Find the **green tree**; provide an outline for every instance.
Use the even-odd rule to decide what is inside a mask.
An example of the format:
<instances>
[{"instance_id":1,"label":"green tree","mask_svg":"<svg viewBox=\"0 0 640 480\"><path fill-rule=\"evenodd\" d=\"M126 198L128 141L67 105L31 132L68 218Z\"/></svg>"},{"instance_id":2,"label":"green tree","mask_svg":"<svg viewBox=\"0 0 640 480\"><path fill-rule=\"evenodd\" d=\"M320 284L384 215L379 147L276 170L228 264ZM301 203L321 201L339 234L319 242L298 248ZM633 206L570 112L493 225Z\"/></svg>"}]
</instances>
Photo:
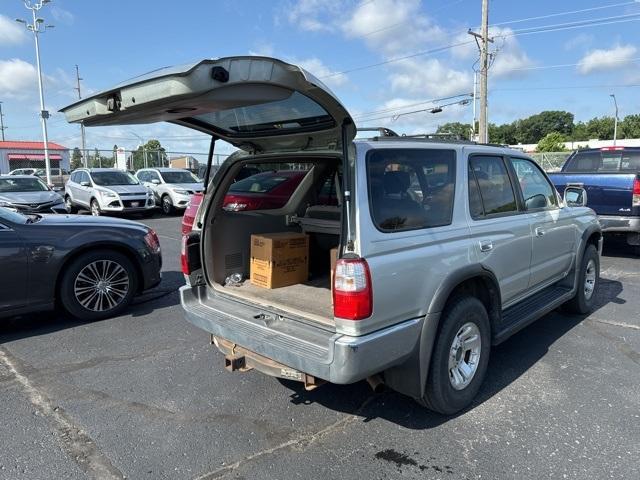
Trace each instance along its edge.
<instances>
[{"instance_id":1,"label":"green tree","mask_svg":"<svg viewBox=\"0 0 640 480\"><path fill-rule=\"evenodd\" d=\"M613 138L615 121L613 117L597 117L586 122L586 129L588 137L587 139L612 140Z\"/></svg>"},{"instance_id":2,"label":"green tree","mask_svg":"<svg viewBox=\"0 0 640 480\"><path fill-rule=\"evenodd\" d=\"M73 150L70 161L70 166L71 170L74 170L83 166L82 161L82 155L80 150L77 146Z\"/></svg>"},{"instance_id":3,"label":"green tree","mask_svg":"<svg viewBox=\"0 0 640 480\"><path fill-rule=\"evenodd\" d=\"M456 136L460 139L469 139L472 130L471 124L469 124L458 122L450 122L442 125L438 127L436 133L443 134L452 134Z\"/></svg>"},{"instance_id":4,"label":"green tree","mask_svg":"<svg viewBox=\"0 0 640 480\"><path fill-rule=\"evenodd\" d=\"M632 138L636 139L640 138L640 115L638 114L626 116L620 124L619 123L618 134L619 138Z\"/></svg>"},{"instance_id":5,"label":"green tree","mask_svg":"<svg viewBox=\"0 0 640 480\"><path fill-rule=\"evenodd\" d=\"M517 122L517 130L516 137L519 143L529 144L538 142L547 135L554 132L569 136L572 132L574 127L574 114L564 111L544 111Z\"/></svg>"},{"instance_id":6,"label":"green tree","mask_svg":"<svg viewBox=\"0 0 640 480\"><path fill-rule=\"evenodd\" d=\"M518 143L517 134L517 122L514 122L510 124L494 125L496 124L489 124L489 140L491 143L506 144L514 144Z\"/></svg>"},{"instance_id":7,"label":"green tree","mask_svg":"<svg viewBox=\"0 0 640 480\"><path fill-rule=\"evenodd\" d=\"M139 148L133 152L133 167L136 171L141 168L159 166L163 166L163 162L166 155L165 150L161 145L159 141L155 139L151 139L145 145L137 147Z\"/></svg>"},{"instance_id":8,"label":"green tree","mask_svg":"<svg viewBox=\"0 0 640 480\"><path fill-rule=\"evenodd\" d=\"M550 132L545 137L540 140L537 146L537 152L560 152L566 150L564 144L565 138L561 133L557 132Z\"/></svg>"}]
</instances>

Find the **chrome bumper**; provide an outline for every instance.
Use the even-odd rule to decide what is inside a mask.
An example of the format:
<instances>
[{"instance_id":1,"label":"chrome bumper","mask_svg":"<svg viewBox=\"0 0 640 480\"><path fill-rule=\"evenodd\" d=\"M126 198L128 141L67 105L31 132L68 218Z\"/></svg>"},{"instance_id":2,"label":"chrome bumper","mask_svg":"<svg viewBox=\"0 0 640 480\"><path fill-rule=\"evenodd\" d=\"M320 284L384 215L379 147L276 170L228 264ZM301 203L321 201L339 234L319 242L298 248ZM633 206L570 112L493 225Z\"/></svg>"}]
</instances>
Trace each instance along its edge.
<instances>
[{"instance_id":1,"label":"chrome bumper","mask_svg":"<svg viewBox=\"0 0 640 480\"><path fill-rule=\"evenodd\" d=\"M601 225L603 232L640 232L640 217L610 216L612 215L599 215L598 219Z\"/></svg>"},{"instance_id":2,"label":"chrome bumper","mask_svg":"<svg viewBox=\"0 0 640 480\"><path fill-rule=\"evenodd\" d=\"M181 303L189 322L217 337L297 371L337 384L346 384L358 381L402 363L407 359L418 346L423 319L414 319L359 337L343 335L322 327L292 319L273 311L268 311L256 305L241 302L219 294L204 286L195 287L185 286L180 289Z\"/></svg>"}]
</instances>

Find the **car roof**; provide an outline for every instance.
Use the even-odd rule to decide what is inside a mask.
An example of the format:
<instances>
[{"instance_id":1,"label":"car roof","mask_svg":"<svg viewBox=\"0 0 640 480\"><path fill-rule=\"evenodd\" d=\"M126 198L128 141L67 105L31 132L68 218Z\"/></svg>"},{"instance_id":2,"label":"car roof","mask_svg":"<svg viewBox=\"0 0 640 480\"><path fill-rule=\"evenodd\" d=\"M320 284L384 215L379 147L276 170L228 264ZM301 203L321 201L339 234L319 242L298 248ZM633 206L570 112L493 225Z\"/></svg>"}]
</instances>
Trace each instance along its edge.
<instances>
[{"instance_id":1,"label":"car roof","mask_svg":"<svg viewBox=\"0 0 640 480\"><path fill-rule=\"evenodd\" d=\"M0 179L14 179L18 178L27 179L37 179L41 181L42 180L38 177L31 175L0 175Z\"/></svg>"},{"instance_id":2,"label":"car roof","mask_svg":"<svg viewBox=\"0 0 640 480\"><path fill-rule=\"evenodd\" d=\"M409 136L388 137L361 138L354 140L354 143L364 145L371 149L381 148L405 148L428 149L445 149L462 150L466 148L471 148L475 151L490 153L497 153L530 157L525 152L502 145L494 144L482 144L474 142L461 140L448 141L439 139L418 138Z\"/></svg>"},{"instance_id":3,"label":"car roof","mask_svg":"<svg viewBox=\"0 0 640 480\"><path fill-rule=\"evenodd\" d=\"M636 151L640 150L640 146L613 146L595 148L586 148L574 150L574 153L598 152L607 151L627 151L629 150Z\"/></svg>"},{"instance_id":4,"label":"car roof","mask_svg":"<svg viewBox=\"0 0 640 480\"><path fill-rule=\"evenodd\" d=\"M154 171L163 172L182 171L189 171L188 169L184 168L180 168L160 167L151 167L147 168L139 169L138 172L145 171Z\"/></svg>"},{"instance_id":5,"label":"car roof","mask_svg":"<svg viewBox=\"0 0 640 480\"><path fill-rule=\"evenodd\" d=\"M118 169L114 168L83 168L81 169L77 169L80 170L87 171L91 173L102 172L119 172L128 173L123 170Z\"/></svg>"}]
</instances>

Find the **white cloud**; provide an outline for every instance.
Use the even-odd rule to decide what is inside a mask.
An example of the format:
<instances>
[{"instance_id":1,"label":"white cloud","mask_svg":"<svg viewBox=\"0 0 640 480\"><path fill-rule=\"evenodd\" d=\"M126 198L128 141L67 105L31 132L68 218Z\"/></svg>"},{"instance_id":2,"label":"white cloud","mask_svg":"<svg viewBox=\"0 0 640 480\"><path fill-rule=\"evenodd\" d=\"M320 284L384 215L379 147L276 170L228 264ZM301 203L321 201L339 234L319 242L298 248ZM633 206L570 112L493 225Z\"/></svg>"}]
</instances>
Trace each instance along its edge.
<instances>
[{"instance_id":1,"label":"white cloud","mask_svg":"<svg viewBox=\"0 0 640 480\"><path fill-rule=\"evenodd\" d=\"M419 97L430 96L440 97L467 92L472 89L472 76L470 72L455 69L450 67L444 62L438 59L411 59L396 63L393 73L389 75L392 91L404 95L411 94Z\"/></svg>"},{"instance_id":2,"label":"white cloud","mask_svg":"<svg viewBox=\"0 0 640 480\"><path fill-rule=\"evenodd\" d=\"M503 28L495 27L490 30L490 35L495 37L494 43L495 47L495 61L491 67L490 74L494 77L502 77L515 76L522 73L521 69L534 65L526 53L521 47L516 37L512 36L513 30L509 28Z\"/></svg>"},{"instance_id":3,"label":"white cloud","mask_svg":"<svg viewBox=\"0 0 640 480\"><path fill-rule=\"evenodd\" d=\"M12 19L3 15L0 15L0 46L19 44L23 42L27 39L26 31L23 25L19 24Z\"/></svg>"},{"instance_id":4,"label":"white cloud","mask_svg":"<svg viewBox=\"0 0 640 480\"><path fill-rule=\"evenodd\" d=\"M25 98L34 90L37 83L37 73L35 67L31 64L18 58L7 60L0 60L0 97L15 98Z\"/></svg>"},{"instance_id":5,"label":"white cloud","mask_svg":"<svg viewBox=\"0 0 640 480\"><path fill-rule=\"evenodd\" d=\"M70 12L57 6L53 6L51 12L53 17L56 21L66 25L72 25L75 19L74 15Z\"/></svg>"},{"instance_id":6,"label":"white cloud","mask_svg":"<svg viewBox=\"0 0 640 480\"><path fill-rule=\"evenodd\" d=\"M319 59L315 57L298 60L293 59L290 63L300 66L318 78L329 87L339 87L348 83L348 77L344 74L339 74L328 67Z\"/></svg>"},{"instance_id":7,"label":"white cloud","mask_svg":"<svg viewBox=\"0 0 640 480\"><path fill-rule=\"evenodd\" d=\"M617 45L610 49L598 49L588 52L579 63L578 70L580 74L587 74L598 71L624 67L631 63L638 50L636 46L630 45Z\"/></svg>"},{"instance_id":8,"label":"white cloud","mask_svg":"<svg viewBox=\"0 0 640 480\"><path fill-rule=\"evenodd\" d=\"M335 29L335 19L342 9L348 8L347 2L343 0L299 0L294 2L290 2L285 5L284 12L284 16L290 24L294 25L303 30L315 32L324 31L331 31Z\"/></svg>"},{"instance_id":9,"label":"white cloud","mask_svg":"<svg viewBox=\"0 0 640 480\"><path fill-rule=\"evenodd\" d=\"M249 55L254 56L259 56L274 57L274 48L272 44L268 43L261 43L254 48L249 50Z\"/></svg>"},{"instance_id":10,"label":"white cloud","mask_svg":"<svg viewBox=\"0 0 640 480\"><path fill-rule=\"evenodd\" d=\"M587 47L593 43L594 39L593 35L584 33L581 33L574 37L573 37L564 43L564 50L570 51L582 47Z\"/></svg>"}]
</instances>

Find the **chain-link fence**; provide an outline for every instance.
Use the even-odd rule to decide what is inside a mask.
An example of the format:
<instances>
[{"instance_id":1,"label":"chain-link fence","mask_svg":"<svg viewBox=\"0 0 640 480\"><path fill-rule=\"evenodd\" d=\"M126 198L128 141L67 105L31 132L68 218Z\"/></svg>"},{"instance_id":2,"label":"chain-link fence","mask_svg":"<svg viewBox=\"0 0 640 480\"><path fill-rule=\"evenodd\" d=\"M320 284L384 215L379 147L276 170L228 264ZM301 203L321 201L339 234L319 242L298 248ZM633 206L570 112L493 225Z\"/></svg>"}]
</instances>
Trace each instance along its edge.
<instances>
[{"instance_id":1,"label":"chain-link fence","mask_svg":"<svg viewBox=\"0 0 640 480\"><path fill-rule=\"evenodd\" d=\"M49 152L51 183L56 187L63 187L72 171L78 168L118 168L133 173L142 168L165 167L188 169L201 179L204 175L208 154L204 152L178 152L162 150L152 150L139 148L135 150L117 149L112 150L94 149L81 150L77 149ZM7 171L0 174L7 173L33 175L46 179L46 175L44 153L40 151L34 153L8 154ZM212 161L213 165L220 165L229 155L214 154Z\"/></svg>"},{"instance_id":2,"label":"chain-link fence","mask_svg":"<svg viewBox=\"0 0 640 480\"><path fill-rule=\"evenodd\" d=\"M572 152L548 152L546 153L533 153L529 154L533 160L534 160L547 172L556 172L560 171L566 160L571 153Z\"/></svg>"}]
</instances>

